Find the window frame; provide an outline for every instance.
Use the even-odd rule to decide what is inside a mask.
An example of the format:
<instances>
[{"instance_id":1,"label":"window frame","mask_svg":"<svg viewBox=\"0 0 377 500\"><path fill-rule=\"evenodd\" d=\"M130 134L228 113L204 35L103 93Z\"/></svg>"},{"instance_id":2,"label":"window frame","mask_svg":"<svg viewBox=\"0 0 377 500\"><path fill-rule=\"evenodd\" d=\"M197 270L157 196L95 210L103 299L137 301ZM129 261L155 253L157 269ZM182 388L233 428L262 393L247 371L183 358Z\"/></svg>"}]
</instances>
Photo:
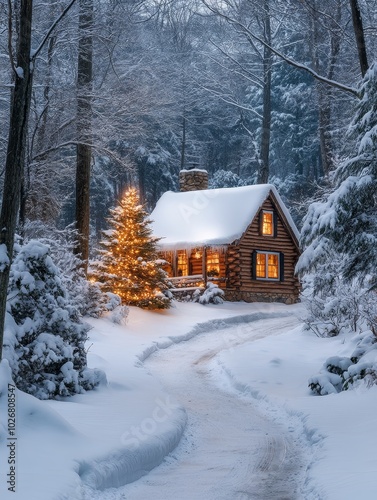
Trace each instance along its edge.
<instances>
[{"instance_id":1,"label":"window frame","mask_svg":"<svg viewBox=\"0 0 377 500\"><path fill-rule=\"evenodd\" d=\"M272 281L277 282L282 281L281 277L282 273L281 265L282 267L282 262L281 252L270 251L258 250L254 251L255 260L252 264L255 268L255 279L259 281ZM277 262L278 278L272 278L268 277L268 255L277 255ZM257 277L257 255L265 255L265 261L266 277Z\"/></svg>"},{"instance_id":2,"label":"window frame","mask_svg":"<svg viewBox=\"0 0 377 500\"><path fill-rule=\"evenodd\" d=\"M274 210L266 210L262 209L261 212L260 230L260 234L265 237L276 237L276 218ZM263 228L264 224L264 214L271 214L272 218L271 223L271 228L272 230L270 234L264 232Z\"/></svg>"}]
</instances>

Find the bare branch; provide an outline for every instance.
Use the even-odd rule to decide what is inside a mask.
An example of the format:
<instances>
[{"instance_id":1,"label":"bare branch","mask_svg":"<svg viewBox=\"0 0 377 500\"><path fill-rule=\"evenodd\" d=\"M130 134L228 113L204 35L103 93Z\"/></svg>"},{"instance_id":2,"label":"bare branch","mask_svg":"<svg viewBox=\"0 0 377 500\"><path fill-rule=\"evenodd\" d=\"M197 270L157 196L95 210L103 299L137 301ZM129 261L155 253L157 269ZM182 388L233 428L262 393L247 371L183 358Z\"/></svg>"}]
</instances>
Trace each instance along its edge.
<instances>
[{"instance_id":1,"label":"bare branch","mask_svg":"<svg viewBox=\"0 0 377 500\"><path fill-rule=\"evenodd\" d=\"M59 150L66 147L72 146L76 146L79 144L84 144L104 154L120 165L129 168L129 166L117 155L112 151L107 148L103 147L98 147L98 144L94 143L83 143L83 141L66 141L66 142L58 144L56 146L48 148L44 150L33 156L32 161L35 162L51 153Z\"/></svg>"},{"instance_id":2,"label":"bare branch","mask_svg":"<svg viewBox=\"0 0 377 500\"><path fill-rule=\"evenodd\" d=\"M271 52L290 65L296 68L307 72L317 80L325 84L333 87L344 92L350 93L356 97L359 97L359 93L357 89L328 78L324 77L309 67L294 60L286 56L281 52L273 47L264 40L255 34L246 26L241 22L229 16L210 5L206 0L202 0L203 3L210 11L224 19L232 25L242 29L243 32L258 42L271 51Z\"/></svg>"},{"instance_id":3,"label":"bare branch","mask_svg":"<svg viewBox=\"0 0 377 500\"><path fill-rule=\"evenodd\" d=\"M67 13L71 8L76 1L77 0L71 0L69 4L67 6L53 23L42 40L40 44L37 49L33 52L31 56L31 60L34 61L40 52L57 25L61 20Z\"/></svg>"},{"instance_id":4,"label":"bare branch","mask_svg":"<svg viewBox=\"0 0 377 500\"><path fill-rule=\"evenodd\" d=\"M249 81L260 88L264 87L263 86L263 80L253 73L250 72L233 57L214 42L214 41L210 40L210 43L216 47L225 57L231 61L240 68L240 72L235 70L231 72L241 75ZM224 66L215 59L210 56L211 61L212 60L221 67L224 68Z\"/></svg>"}]
</instances>

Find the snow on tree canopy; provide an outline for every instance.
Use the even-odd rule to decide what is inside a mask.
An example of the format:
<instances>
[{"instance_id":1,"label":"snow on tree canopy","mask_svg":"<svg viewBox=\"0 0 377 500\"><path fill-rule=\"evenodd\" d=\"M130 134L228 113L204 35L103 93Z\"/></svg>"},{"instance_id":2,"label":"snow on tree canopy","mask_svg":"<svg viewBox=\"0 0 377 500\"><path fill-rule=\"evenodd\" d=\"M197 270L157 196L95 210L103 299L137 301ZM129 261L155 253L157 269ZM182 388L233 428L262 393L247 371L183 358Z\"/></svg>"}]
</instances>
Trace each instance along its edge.
<instances>
[{"instance_id":1,"label":"snow on tree canopy","mask_svg":"<svg viewBox=\"0 0 377 500\"><path fill-rule=\"evenodd\" d=\"M158 242L159 249L170 250L186 248L188 249L204 245L222 245L229 244L240 238L254 218L271 191L278 201L283 212L296 237L299 238L299 233L288 211L274 186L270 184L261 184L248 186L181 192L177 193L169 191L163 194L151 215L153 235L162 239Z\"/></svg>"}]
</instances>

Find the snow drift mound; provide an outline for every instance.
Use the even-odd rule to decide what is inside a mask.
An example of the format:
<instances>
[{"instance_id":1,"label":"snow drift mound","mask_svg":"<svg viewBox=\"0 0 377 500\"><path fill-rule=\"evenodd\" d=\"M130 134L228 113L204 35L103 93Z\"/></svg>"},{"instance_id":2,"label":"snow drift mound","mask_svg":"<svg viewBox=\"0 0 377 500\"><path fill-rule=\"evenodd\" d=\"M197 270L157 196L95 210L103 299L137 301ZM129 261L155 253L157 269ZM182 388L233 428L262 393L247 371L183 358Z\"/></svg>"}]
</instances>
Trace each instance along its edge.
<instances>
[{"instance_id":1,"label":"snow drift mound","mask_svg":"<svg viewBox=\"0 0 377 500\"><path fill-rule=\"evenodd\" d=\"M84 484L84 489L100 490L104 490L108 488L117 488L135 481L150 471L161 463L167 455L173 451L178 444L181 438L187 423L187 418L185 410L181 407L177 407L167 422L164 431L157 434L151 435L146 439L137 441L136 438L129 438L125 437L124 441L128 446L113 452L108 455L89 462L81 462L78 472Z\"/></svg>"}]
</instances>

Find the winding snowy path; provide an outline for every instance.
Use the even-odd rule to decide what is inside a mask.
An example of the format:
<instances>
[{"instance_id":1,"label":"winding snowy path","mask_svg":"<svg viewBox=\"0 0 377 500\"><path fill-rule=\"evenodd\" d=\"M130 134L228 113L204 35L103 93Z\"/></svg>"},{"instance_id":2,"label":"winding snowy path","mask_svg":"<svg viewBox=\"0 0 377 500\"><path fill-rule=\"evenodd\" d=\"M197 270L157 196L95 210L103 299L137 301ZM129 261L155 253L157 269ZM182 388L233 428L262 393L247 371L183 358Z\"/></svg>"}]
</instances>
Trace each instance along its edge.
<instances>
[{"instance_id":1,"label":"winding snowy path","mask_svg":"<svg viewBox=\"0 0 377 500\"><path fill-rule=\"evenodd\" d=\"M299 322L295 317L282 318L277 328L276 320L265 320L246 325L204 334L158 353L149 358L146 364L152 375L160 379L166 392L187 410L188 425L183 439L173 454L160 466L136 482L119 489L117 497L114 490L107 496L103 491L102 498L126 498L132 500L176 500L242 500L246 499L281 500L293 500L300 497L298 491L302 468L298 446L287 429L269 421L258 413L252 400L220 388L211 374L210 362L220 351L269 335L274 335L296 326Z\"/></svg>"}]
</instances>

